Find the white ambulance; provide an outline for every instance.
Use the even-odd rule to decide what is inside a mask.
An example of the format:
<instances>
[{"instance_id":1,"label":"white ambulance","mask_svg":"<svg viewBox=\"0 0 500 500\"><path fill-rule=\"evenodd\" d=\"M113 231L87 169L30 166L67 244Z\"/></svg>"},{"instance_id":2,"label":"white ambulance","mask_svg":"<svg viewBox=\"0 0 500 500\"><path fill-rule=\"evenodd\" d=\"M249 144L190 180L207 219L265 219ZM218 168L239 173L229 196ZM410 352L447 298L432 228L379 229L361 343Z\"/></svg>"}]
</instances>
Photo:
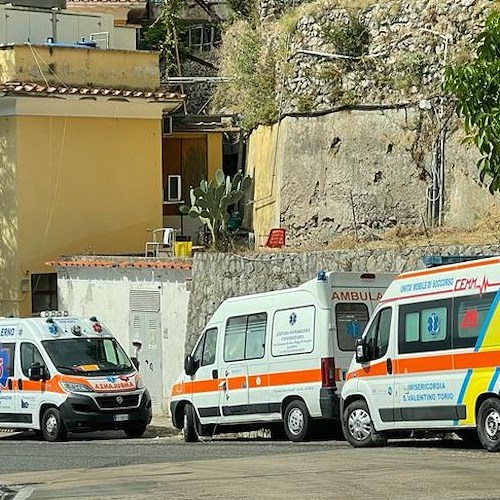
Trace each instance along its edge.
<instances>
[{"instance_id":1,"label":"white ambulance","mask_svg":"<svg viewBox=\"0 0 500 500\"><path fill-rule=\"evenodd\" d=\"M392 435L406 431L424 431L455 432L465 440L477 440L489 451L500 451L500 257L488 258L401 274L388 288L357 346L356 353L342 391L342 420L345 437L354 447L382 444Z\"/></svg>"},{"instance_id":2,"label":"white ambulance","mask_svg":"<svg viewBox=\"0 0 500 500\"><path fill-rule=\"evenodd\" d=\"M339 390L354 352L356 338L360 335L379 299L395 275L387 273L377 274L366 273L320 272L317 278L295 288L232 298L223 302L209 321L190 355L186 357L184 370L171 390L171 414L174 427L183 429L185 441L197 441L199 436L269 427L273 436L299 441L306 439L311 429L313 420L339 420Z\"/></svg>"},{"instance_id":3,"label":"white ambulance","mask_svg":"<svg viewBox=\"0 0 500 500\"><path fill-rule=\"evenodd\" d=\"M133 363L108 329L96 317L82 318L68 316L60 312L50 312L38 318L0 318L0 428L41 431L44 438L49 441L63 440L69 432L85 432L94 430L121 429L130 437L138 437L142 435L151 419L152 410L150 397Z\"/></svg>"}]
</instances>

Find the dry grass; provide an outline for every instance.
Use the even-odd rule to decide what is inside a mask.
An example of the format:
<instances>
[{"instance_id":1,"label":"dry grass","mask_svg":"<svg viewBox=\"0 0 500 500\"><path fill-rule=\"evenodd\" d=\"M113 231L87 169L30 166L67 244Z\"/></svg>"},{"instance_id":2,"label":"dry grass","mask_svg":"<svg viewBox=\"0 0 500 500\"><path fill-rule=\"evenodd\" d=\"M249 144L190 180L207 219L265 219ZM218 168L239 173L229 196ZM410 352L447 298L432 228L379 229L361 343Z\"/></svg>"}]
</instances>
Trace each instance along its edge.
<instances>
[{"instance_id":1,"label":"dry grass","mask_svg":"<svg viewBox=\"0 0 500 500\"><path fill-rule=\"evenodd\" d=\"M492 207L484 217L477 221L474 226L467 230L451 227L428 228L423 226L417 227L402 226L398 225L378 234L364 237L361 241L352 236L340 238L332 242L330 248L356 248L362 243L365 248L397 248L432 245L477 245L500 244L500 211L499 207Z\"/></svg>"},{"instance_id":2,"label":"dry grass","mask_svg":"<svg viewBox=\"0 0 500 500\"><path fill-rule=\"evenodd\" d=\"M423 224L419 227L398 225L384 231L375 231L371 234L356 237L353 230L350 234L342 235L332 240L328 244L318 248L319 245L305 244L295 248L287 245L287 250L305 251L330 250L373 249L389 249L428 246L479 245L500 244L500 207L493 206L484 217L478 220L474 226L468 229L462 229L451 227L427 228Z\"/></svg>"}]
</instances>

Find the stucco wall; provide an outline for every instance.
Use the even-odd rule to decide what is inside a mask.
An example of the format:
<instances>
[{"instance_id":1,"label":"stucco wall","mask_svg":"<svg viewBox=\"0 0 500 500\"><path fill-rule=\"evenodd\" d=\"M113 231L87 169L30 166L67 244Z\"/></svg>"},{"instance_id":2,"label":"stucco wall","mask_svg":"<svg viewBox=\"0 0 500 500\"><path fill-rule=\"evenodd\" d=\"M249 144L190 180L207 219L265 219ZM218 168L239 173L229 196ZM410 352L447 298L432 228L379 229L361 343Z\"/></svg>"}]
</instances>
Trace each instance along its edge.
<instances>
[{"instance_id":1,"label":"stucco wall","mask_svg":"<svg viewBox=\"0 0 500 500\"><path fill-rule=\"evenodd\" d=\"M161 179L160 120L121 120L116 118L20 117L18 121L18 156L17 167L19 182L18 190L20 235L19 257L23 265L32 272L46 271L42 263L64 254L131 254L144 252L144 244L148 237L147 228L161 227L162 202Z\"/></svg>"},{"instance_id":2,"label":"stucco wall","mask_svg":"<svg viewBox=\"0 0 500 500\"><path fill-rule=\"evenodd\" d=\"M21 306L29 301L27 294L21 291L21 280L23 276L19 260L18 244L19 236L18 199L17 195L18 181L16 174L15 152L17 147L16 122L13 117L0 119L0 222L1 226L0 239L0 316L7 316L17 314Z\"/></svg>"},{"instance_id":3,"label":"stucco wall","mask_svg":"<svg viewBox=\"0 0 500 500\"><path fill-rule=\"evenodd\" d=\"M175 270L159 270L84 268L58 268L58 283L59 307L75 315L91 316L95 315L109 327L127 352L133 355L129 330L129 298L130 290L147 289L160 289L160 316L162 336L162 371L163 375L162 386L163 393L162 408L165 413L169 408L170 389L183 367L185 338L189 292L186 286L186 278L191 274L187 271ZM144 364L141 370L146 368Z\"/></svg>"},{"instance_id":4,"label":"stucco wall","mask_svg":"<svg viewBox=\"0 0 500 500\"><path fill-rule=\"evenodd\" d=\"M0 51L0 81L45 82L58 86L65 85L124 88L154 89L160 85L158 53L146 51L108 50L62 47L37 46L32 49L29 45L4 46ZM44 65L44 71L42 76L39 65Z\"/></svg>"}]
</instances>

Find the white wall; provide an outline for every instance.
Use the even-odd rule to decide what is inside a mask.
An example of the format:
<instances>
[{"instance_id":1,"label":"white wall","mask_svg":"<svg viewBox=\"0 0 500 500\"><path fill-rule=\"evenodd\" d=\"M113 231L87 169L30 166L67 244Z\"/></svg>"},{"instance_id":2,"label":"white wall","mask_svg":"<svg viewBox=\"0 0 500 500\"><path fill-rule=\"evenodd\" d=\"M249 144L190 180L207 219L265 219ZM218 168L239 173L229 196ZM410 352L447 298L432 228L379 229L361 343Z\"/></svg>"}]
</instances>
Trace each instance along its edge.
<instances>
[{"instance_id":1,"label":"white wall","mask_svg":"<svg viewBox=\"0 0 500 500\"><path fill-rule=\"evenodd\" d=\"M70 314L88 316L95 315L109 327L127 352L133 356L130 347L132 339L129 334L129 293L131 289L160 289L160 312L162 335L163 390L162 407L163 414L168 411L170 399L170 389L183 367L184 351L189 293L186 286L186 279L191 275L190 271L163 269L107 268L91 267L87 268L72 267L68 268L58 268L58 281L59 309L69 311Z\"/></svg>"},{"instance_id":2,"label":"white wall","mask_svg":"<svg viewBox=\"0 0 500 500\"><path fill-rule=\"evenodd\" d=\"M115 27L112 14L96 13L84 13L64 11L35 11L28 8L0 5L0 43L9 44L15 43L19 44L29 42L34 45L47 43L48 36L54 38L56 42L72 44L82 40L89 41L92 34L101 33L108 33L108 48L98 42L100 48L131 50L136 50L136 29L131 27ZM54 21L56 21L56 31L54 34Z\"/></svg>"}]
</instances>

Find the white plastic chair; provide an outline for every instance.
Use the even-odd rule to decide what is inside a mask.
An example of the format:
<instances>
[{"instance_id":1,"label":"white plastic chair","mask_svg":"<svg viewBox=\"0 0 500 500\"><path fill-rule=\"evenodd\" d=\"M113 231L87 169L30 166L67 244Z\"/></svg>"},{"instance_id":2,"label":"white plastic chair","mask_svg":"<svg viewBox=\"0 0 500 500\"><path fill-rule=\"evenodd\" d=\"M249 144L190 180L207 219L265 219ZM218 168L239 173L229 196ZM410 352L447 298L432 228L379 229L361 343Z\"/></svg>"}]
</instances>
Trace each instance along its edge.
<instances>
[{"instance_id":1,"label":"white plastic chair","mask_svg":"<svg viewBox=\"0 0 500 500\"><path fill-rule=\"evenodd\" d=\"M150 230L148 230L152 233L152 237L151 241L146 242L145 253L145 257L148 257L150 253L155 257L158 257L160 252L165 252L169 254L174 255L175 240L176 229L168 227L169 228L161 228Z\"/></svg>"}]
</instances>

